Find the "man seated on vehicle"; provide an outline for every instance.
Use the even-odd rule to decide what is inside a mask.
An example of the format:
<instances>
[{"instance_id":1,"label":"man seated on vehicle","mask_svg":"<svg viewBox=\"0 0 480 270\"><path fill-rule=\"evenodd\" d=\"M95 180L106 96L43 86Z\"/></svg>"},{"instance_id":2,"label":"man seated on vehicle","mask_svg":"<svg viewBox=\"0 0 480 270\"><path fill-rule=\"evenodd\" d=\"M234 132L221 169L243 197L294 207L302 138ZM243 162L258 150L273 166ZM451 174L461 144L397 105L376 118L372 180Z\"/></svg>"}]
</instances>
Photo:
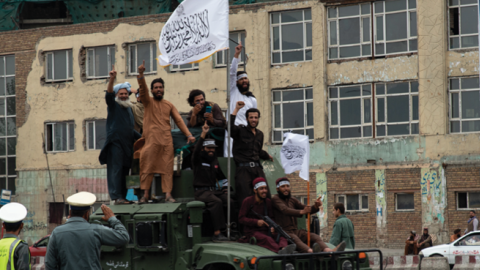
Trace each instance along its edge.
<instances>
[{"instance_id":1,"label":"man seated on vehicle","mask_svg":"<svg viewBox=\"0 0 480 270\"><path fill-rule=\"evenodd\" d=\"M462 236L461 231L461 229L457 228L454 232L454 234L450 236L450 242L453 242Z\"/></svg>"},{"instance_id":2,"label":"man seated on vehicle","mask_svg":"<svg viewBox=\"0 0 480 270\"><path fill-rule=\"evenodd\" d=\"M317 213L322 203L320 198L317 199L314 206L306 206L297 199L291 196L289 179L285 177L282 177L276 180L277 194L272 197L272 200L274 208L274 212L279 225L288 233L295 243L299 252L304 253L342 251L345 249L345 242L340 243L334 250L330 249L322 240L319 235L310 232L310 244L313 245L313 249L306 244L308 240L308 232L304 230L299 230L297 224L297 218L309 213Z\"/></svg>"},{"instance_id":3,"label":"man seated on vehicle","mask_svg":"<svg viewBox=\"0 0 480 270\"><path fill-rule=\"evenodd\" d=\"M228 203L227 188L220 189L224 185L220 186L219 181L223 183L227 181L219 165L215 152L216 147L214 139L205 139L209 129L207 122L205 121L200 138L196 145L192 154L192 162L194 173L194 178L193 182L195 191L194 195L196 200L204 202L206 204L206 208L210 213L213 225L214 233L212 240L217 241L226 241L229 239L221 234L221 230L225 228L226 222L223 205ZM217 191L217 185L219 189Z\"/></svg>"},{"instance_id":4,"label":"man seated on vehicle","mask_svg":"<svg viewBox=\"0 0 480 270\"><path fill-rule=\"evenodd\" d=\"M428 228L426 227L424 227L423 234L417 242L418 242L417 244L418 252L426 248L433 246L432 239L432 238L428 233Z\"/></svg>"},{"instance_id":5,"label":"man seated on vehicle","mask_svg":"<svg viewBox=\"0 0 480 270\"><path fill-rule=\"evenodd\" d=\"M273 228L269 228L267 222L259 218L255 213L270 217L273 221L275 218L271 200L267 196L267 189L268 189L266 181L263 177L258 177L253 182L254 195L248 197L243 200L239 215L239 223L243 225L244 237L238 241L244 243L248 243L252 237L255 237L257 245L263 247L279 254L291 254L296 249L296 245L292 244L287 246L288 242L285 238L281 237L280 236L278 244L275 240L277 238Z\"/></svg>"},{"instance_id":6,"label":"man seated on vehicle","mask_svg":"<svg viewBox=\"0 0 480 270\"><path fill-rule=\"evenodd\" d=\"M415 233L417 232L413 230L410 232L410 236L407 238L405 248L404 255L418 255L417 242L417 241L419 238L419 236Z\"/></svg>"}]
</instances>

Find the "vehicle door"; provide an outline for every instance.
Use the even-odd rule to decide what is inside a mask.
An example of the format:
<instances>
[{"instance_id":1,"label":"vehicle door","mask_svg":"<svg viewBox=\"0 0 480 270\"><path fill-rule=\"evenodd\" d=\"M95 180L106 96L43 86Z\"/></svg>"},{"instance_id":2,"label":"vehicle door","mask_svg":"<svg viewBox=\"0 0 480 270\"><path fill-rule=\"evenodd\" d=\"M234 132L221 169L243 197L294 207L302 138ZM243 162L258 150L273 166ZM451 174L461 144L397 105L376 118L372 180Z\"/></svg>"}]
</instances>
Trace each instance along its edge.
<instances>
[{"instance_id":1,"label":"vehicle door","mask_svg":"<svg viewBox=\"0 0 480 270\"><path fill-rule=\"evenodd\" d=\"M31 257L41 256L45 256L46 254L49 238L51 236L46 236L33 245L30 249Z\"/></svg>"},{"instance_id":2,"label":"vehicle door","mask_svg":"<svg viewBox=\"0 0 480 270\"><path fill-rule=\"evenodd\" d=\"M480 255L480 232L476 233L471 233L462 237L457 240L450 246L450 250L448 259L450 264L455 264L455 256L461 256Z\"/></svg>"}]
</instances>

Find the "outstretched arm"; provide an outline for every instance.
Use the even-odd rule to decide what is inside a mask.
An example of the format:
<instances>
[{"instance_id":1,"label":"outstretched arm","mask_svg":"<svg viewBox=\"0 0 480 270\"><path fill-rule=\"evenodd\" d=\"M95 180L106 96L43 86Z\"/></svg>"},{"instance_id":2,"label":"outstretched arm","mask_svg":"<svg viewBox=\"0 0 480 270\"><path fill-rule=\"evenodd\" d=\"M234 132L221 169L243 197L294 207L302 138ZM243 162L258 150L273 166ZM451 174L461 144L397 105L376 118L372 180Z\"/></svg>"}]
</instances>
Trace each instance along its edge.
<instances>
[{"instance_id":1,"label":"outstretched arm","mask_svg":"<svg viewBox=\"0 0 480 270\"><path fill-rule=\"evenodd\" d=\"M148 105L150 101L150 97L148 93L148 87L146 81L144 77L145 65L145 60L143 60L143 64L138 67L138 71L139 75L137 75L137 80L139 85L140 91L140 98L145 107L146 106Z\"/></svg>"},{"instance_id":2,"label":"outstretched arm","mask_svg":"<svg viewBox=\"0 0 480 270\"><path fill-rule=\"evenodd\" d=\"M237 74L239 60L239 56L243 48L241 41L235 48L235 52L234 57L231 64L230 71L230 90L231 92L235 91L239 91L238 90L236 86L237 78L236 72Z\"/></svg>"}]
</instances>

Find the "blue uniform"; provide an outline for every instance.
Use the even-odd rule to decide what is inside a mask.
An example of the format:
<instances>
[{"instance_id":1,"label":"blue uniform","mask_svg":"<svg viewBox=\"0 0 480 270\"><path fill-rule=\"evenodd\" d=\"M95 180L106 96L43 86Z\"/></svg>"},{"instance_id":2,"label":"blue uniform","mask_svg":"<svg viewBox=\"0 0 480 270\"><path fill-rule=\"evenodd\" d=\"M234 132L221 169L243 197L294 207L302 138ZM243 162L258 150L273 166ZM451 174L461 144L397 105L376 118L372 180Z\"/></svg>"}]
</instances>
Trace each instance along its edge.
<instances>
[{"instance_id":1,"label":"blue uniform","mask_svg":"<svg viewBox=\"0 0 480 270\"><path fill-rule=\"evenodd\" d=\"M101 245L118 246L124 246L129 240L129 235L126 229L120 221L115 217L111 217L108 221L111 228L98 224L91 224L81 217L73 217L68 220L66 224L56 227L51 234L47 250L45 265L47 270L71 270L82 269L101 270L100 257Z\"/></svg>"}]
</instances>

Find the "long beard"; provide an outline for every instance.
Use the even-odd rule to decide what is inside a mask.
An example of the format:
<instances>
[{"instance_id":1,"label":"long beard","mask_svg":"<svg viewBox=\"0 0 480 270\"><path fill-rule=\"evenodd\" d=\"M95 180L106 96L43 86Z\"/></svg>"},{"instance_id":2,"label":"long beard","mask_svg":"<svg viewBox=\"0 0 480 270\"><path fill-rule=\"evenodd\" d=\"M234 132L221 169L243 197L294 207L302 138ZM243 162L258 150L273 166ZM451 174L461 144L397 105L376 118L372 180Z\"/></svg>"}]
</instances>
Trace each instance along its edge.
<instances>
[{"instance_id":1,"label":"long beard","mask_svg":"<svg viewBox=\"0 0 480 270\"><path fill-rule=\"evenodd\" d=\"M284 195L282 192L278 191L277 192L279 196L282 200L289 199L291 198L291 194L289 191L288 195Z\"/></svg>"},{"instance_id":2,"label":"long beard","mask_svg":"<svg viewBox=\"0 0 480 270\"><path fill-rule=\"evenodd\" d=\"M115 100L121 107L126 108L131 108L133 105L133 103L128 99L124 101L120 99L117 97L116 96Z\"/></svg>"},{"instance_id":3,"label":"long beard","mask_svg":"<svg viewBox=\"0 0 480 270\"><path fill-rule=\"evenodd\" d=\"M243 87L243 85L239 83L237 83L237 87L242 94L247 94L245 93L249 92L250 83L248 82L247 86L245 87Z\"/></svg>"},{"instance_id":4,"label":"long beard","mask_svg":"<svg viewBox=\"0 0 480 270\"><path fill-rule=\"evenodd\" d=\"M209 156L207 152L206 151L202 151L201 153L201 157L202 159L208 161L206 162L210 163L214 161L216 157L215 154L213 156Z\"/></svg>"}]
</instances>

